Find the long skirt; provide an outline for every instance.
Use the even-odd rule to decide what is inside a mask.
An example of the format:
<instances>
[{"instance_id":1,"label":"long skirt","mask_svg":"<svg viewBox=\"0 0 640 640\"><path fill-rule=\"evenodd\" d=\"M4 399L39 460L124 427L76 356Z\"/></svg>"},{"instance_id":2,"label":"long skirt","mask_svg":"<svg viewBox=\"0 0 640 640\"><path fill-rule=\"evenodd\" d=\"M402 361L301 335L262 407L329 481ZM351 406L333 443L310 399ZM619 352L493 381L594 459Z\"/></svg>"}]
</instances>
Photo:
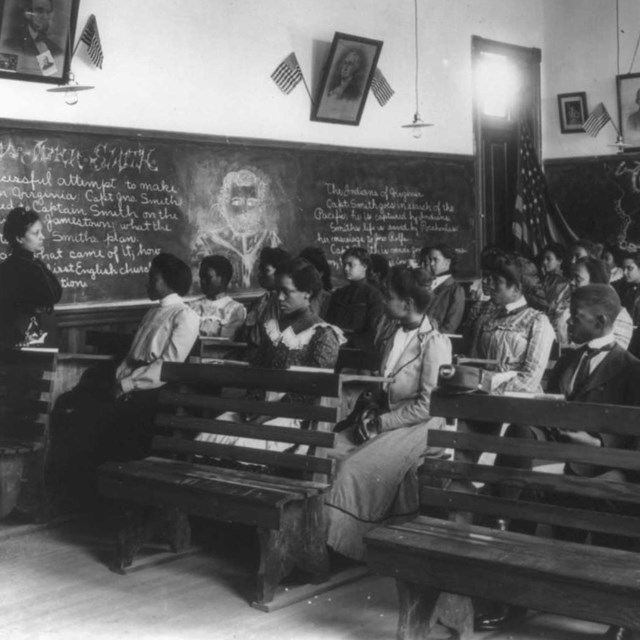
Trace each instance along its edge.
<instances>
[{"instance_id":1,"label":"long skirt","mask_svg":"<svg viewBox=\"0 0 640 640\"><path fill-rule=\"evenodd\" d=\"M427 423L386 432L357 447L350 442L348 430L339 434L339 441L337 449L338 471L332 486L325 499L325 513L328 523L328 545L336 551L353 559L360 560L364 558L363 536L370 530L385 523L405 521L418 515L419 499L417 470L424 456L441 457L442 450L427 447L427 431L443 428L443 419L433 417Z\"/></svg>"}]
</instances>

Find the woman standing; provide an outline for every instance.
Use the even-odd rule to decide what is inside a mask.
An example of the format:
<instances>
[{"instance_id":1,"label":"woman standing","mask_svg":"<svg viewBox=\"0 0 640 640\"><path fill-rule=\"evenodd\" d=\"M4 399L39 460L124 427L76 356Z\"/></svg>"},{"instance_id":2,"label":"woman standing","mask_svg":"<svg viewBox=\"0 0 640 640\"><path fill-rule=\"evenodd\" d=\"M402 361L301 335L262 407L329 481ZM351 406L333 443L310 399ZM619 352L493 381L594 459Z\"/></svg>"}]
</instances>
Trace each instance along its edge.
<instances>
[{"instance_id":1,"label":"woman standing","mask_svg":"<svg viewBox=\"0 0 640 640\"><path fill-rule=\"evenodd\" d=\"M9 212L4 225L3 234L5 240L10 246L11 253L5 261L0 264L0 347L6 349L18 346L36 345L50 347L57 347L57 332L52 308L61 298L62 290L57 278L36 255L43 250L44 242L42 225L36 212L22 207L16 207Z\"/></svg>"}]
</instances>

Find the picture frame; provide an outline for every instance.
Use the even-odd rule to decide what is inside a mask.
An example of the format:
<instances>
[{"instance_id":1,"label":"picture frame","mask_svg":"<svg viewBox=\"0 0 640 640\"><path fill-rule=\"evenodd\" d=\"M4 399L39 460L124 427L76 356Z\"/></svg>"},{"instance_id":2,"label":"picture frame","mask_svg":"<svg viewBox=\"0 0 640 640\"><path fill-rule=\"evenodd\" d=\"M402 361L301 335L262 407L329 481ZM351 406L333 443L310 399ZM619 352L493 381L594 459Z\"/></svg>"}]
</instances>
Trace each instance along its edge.
<instances>
[{"instance_id":1,"label":"picture frame","mask_svg":"<svg viewBox=\"0 0 640 640\"><path fill-rule=\"evenodd\" d=\"M0 78L5 78L55 84L64 84L68 81L79 5L79 0L0 0Z\"/></svg>"},{"instance_id":2,"label":"picture frame","mask_svg":"<svg viewBox=\"0 0 640 640\"><path fill-rule=\"evenodd\" d=\"M358 126L360 122L371 84L377 65L383 42L344 33L335 32L331 47L316 94L316 99L312 106L311 121Z\"/></svg>"},{"instance_id":3,"label":"picture frame","mask_svg":"<svg viewBox=\"0 0 640 640\"><path fill-rule=\"evenodd\" d=\"M631 146L623 148L625 152L640 150L640 73L617 75L616 77L618 108L618 120L620 128L620 133L624 141Z\"/></svg>"},{"instance_id":4,"label":"picture frame","mask_svg":"<svg viewBox=\"0 0 640 640\"><path fill-rule=\"evenodd\" d=\"M584 133L584 123L589 115L587 105L586 92L576 92L572 93L557 94L558 101L559 117L561 133L565 134L574 133Z\"/></svg>"}]
</instances>

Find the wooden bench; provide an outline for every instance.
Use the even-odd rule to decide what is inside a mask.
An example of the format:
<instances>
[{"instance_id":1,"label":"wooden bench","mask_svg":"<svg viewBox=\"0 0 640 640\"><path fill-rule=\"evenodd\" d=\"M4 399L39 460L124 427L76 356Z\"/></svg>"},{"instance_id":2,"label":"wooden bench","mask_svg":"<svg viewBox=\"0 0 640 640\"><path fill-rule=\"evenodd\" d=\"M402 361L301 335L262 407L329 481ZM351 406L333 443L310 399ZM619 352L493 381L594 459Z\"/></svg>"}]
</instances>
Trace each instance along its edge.
<instances>
[{"instance_id":1,"label":"wooden bench","mask_svg":"<svg viewBox=\"0 0 640 640\"><path fill-rule=\"evenodd\" d=\"M473 628L472 596L494 600L533 609L640 631L640 619L640 484L550 473L545 466L527 470L457 461L427 459L420 470L421 512L440 508L456 521L423 515L403 525L381 527L367 536L368 562L373 571L396 578L400 595L399 639L424 638L438 618L447 626L456 628L462 637L469 637ZM639 435L640 408L570 402L560 399L498 397L480 394L446 396L436 390L431 401L432 415L454 418L528 424L578 431L589 425L589 432ZM429 444L458 450L491 452L539 460L593 464L636 472L640 471L639 451L451 432L429 432ZM484 519L491 517L628 537L635 542L635 551L606 548L465 523L462 515L470 512ZM518 499L506 499L487 487L508 487L523 490ZM486 486L476 494L461 489L468 481ZM624 515L614 510L613 504L625 506ZM584 500L596 502L585 506Z\"/></svg>"},{"instance_id":2,"label":"wooden bench","mask_svg":"<svg viewBox=\"0 0 640 640\"><path fill-rule=\"evenodd\" d=\"M0 517L8 516L15 508L27 513L37 521L46 520L50 514L50 498L46 476L50 442L49 433L49 418L53 397L52 391L57 363L57 349L30 349L26 348L0 352Z\"/></svg>"},{"instance_id":3,"label":"wooden bench","mask_svg":"<svg viewBox=\"0 0 640 640\"><path fill-rule=\"evenodd\" d=\"M134 556L144 543L166 522L167 538L173 551L183 551L190 543L189 514L226 522L242 523L258 527L260 551L256 605L260 608L273 599L277 585L296 567L312 575L314 581L326 580L329 570L323 514L323 496L330 486L335 462L325 457L323 450L334 447L335 436L330 430L337 419L336 406L340 391L340 377L332 372L271 370L228 365L165 363L162 369L162 379L178 389L163 388L160 395L161 409L156 417L151 456L141 460L106 463L99 468L99 491L105 496L129 503L118 538L114 569L121 571L131 564ZM195 441L194 437L200 433L222 434L302 446L304 451L269 451L240 444L234 445ZM217 416L227 411L308 421L308 429L218 421ZM258 400L246 395L248 389L314 396L314 403Z\"/></svg>"}]
</instances>

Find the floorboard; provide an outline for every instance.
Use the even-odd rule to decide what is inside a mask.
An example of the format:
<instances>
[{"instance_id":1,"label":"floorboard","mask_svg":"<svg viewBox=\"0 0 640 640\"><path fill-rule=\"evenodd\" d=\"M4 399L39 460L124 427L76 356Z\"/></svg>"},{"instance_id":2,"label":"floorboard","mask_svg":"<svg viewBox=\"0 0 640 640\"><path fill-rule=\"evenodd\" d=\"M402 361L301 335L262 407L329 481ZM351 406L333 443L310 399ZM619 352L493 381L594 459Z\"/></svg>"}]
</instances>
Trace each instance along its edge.
<instances>
[{"instance_id":1,"label":"floorboard","mask_svg":"<svg viewBox=\"0 0 640 640\"><path fill-rule=\"evenodd\" d=\"M392 640L395 636L397 617L397 599L394 581L388 578L369 576L270 613L264 613L251 608L257 558L257 545L253 531L247 527L216 527L194 523L194 534L198 544L208 544L206 551L171 562L149 566L124 576L111 573L106 565L111 550L112 530L110 521L98 518L84 518L63 522L54 527L22 529L22 534L0 536L0 639L5 640L182 640L271 640ZM485 634L477 636L488 640L596 640L604 630L602 626L557 617L532 614L524 627L501 634ZM448 637L442 629L439 638Z\"/></svg>"}]
</instances>

